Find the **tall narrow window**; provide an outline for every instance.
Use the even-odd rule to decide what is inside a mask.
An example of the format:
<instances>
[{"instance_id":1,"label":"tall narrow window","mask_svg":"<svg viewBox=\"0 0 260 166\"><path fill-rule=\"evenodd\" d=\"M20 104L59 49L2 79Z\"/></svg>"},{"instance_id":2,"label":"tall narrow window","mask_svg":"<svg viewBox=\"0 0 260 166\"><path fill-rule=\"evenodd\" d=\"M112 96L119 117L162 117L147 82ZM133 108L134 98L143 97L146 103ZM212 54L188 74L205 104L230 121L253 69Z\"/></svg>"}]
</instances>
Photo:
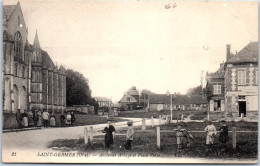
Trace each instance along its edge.
<instances>
[{"instance_id":1,"label":"tall narrow window","mask_svg":"<svg viewBox=\"0 0 260 166\"><path fill-rule=\"evenodd\" d=\"M35 82L35 71L32 71L32 81Z\"/></svg>"},{"instance_id":2,"label":"tall narrow window","mask_svg":"<svg viewBox=\"0 0 260 166\"><path fill-rule=\"evenodd\" d=\"M36 81L39 82L40 81L39 76L39 72L36 72Z\"/></svg>"},{"instance_id":3,"label":"tall narrow window","mask_svg":"<svg viewBox=\"0 0 260 166\"><path fill-rule=\"evenodd\" d=\"M16 32L15 34L14 41L14 54L15 52L14 60L22 60L22 38L20 32Z\"/></svg>"},{"instance_id":4,"label":"tall narrow window","mask_svg":"<svg viewBox=\"0 0 260 166\"><path fill-rule=\"evenodd\" d=\"M22 77L25 78L25 67L23 65L22 70Z\"/></svg>"},{"instance_id":5,"label":"tall narrow window","mask_svg":"<svg viewBox=\"0 0 260 166\"><path fill-rule=\"evenodd\" d=\"M17 76L18 74L18 65L19 64L15 63L14 71L14 75Z\"/></svg>"},{"instance_id":6,"label":"tall narrow window","mask_svg":"<svg viewBox=\"0 0 260 166\"><path fill-rule=\"evenodd\" d=\"M246 85L246 71L238 71L238 85Z\"/></svg>"}]
</instances>

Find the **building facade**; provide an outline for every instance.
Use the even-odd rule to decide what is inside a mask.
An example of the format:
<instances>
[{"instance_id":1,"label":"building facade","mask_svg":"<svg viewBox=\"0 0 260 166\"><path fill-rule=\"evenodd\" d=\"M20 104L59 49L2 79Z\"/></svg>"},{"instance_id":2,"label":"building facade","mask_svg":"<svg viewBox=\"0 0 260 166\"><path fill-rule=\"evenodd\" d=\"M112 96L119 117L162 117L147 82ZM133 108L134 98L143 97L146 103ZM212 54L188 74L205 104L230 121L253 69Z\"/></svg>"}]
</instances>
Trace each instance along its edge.
<instances>
[{"instance_id":1,"label":"building facade","mask_svg":"<svg viewBox=\"0 0 260 166\"><path fill-rule=\"evenodd\" d=\"M227 61L225 67L225 84L226 88L225 97L226 101L225 102L227 114L235 118L243 116L249 119L257 119L258 115L258 42L251 42L247 45L235 55L230 57ZM230 54L228 52L227 56Z\"/></svg>"},{"instance_id":2,"label":"building facade","mask_svg":"<svg viewBox=\"0 0 260 166\"><path fill-rule=\"evenodd\" d=\"M135 86L133 87L132 87L125 92L123 96L119 102L119 103L121 106L121 110L136 110L138 105L139 105L140 96L138 91L137 90Z\"/></svg>"},{"instance_id":3,"label":"building facade","mask_svg":"<svg viewBox=\"0 0 260 166\"><path fill-rule=\"evenodd\" d=\"M256 120L258 119L258 42L251 42L244 47L244 48L234 55L230 51L230 45L227 45L226 62L222 64L220 68L217 72L213 73L207 75L207 87L209 92L208 96L210 105L210 112L220 112L219 118L223 118L235 120L239 119Z\"/></svg>"},{"instance_id":4,"label":"building facade","mask_svg":"<svg viewBox=\"0 0 260 166\"><path fill-rule=\"evenodd\" d=\"M106 97L94 97L94 99L98 102L99 106L100 107L104 107L105 106L110 108L112 104L112 100Z\"/></svg>"},{"instance_id":5,"label":"building facade","mask_svg":"<svg viewBox=\"0 0 260 166\"><path fill-rule=\"evenodd\" d=\"M207 78L206 78L208 83L206 88L209 94L208 95L210 96L209 103L209 108L210 112L220 112L225 110L225 89L224 74L225 76L224 69L224 63L222 63L221 62L220 67L215 73L211 73L207 74Z\"/></svg>"},{"instance_id":6,"label":"building facade","mask_svg":"<svg viewBox=\"0 0 260 166\"><path fill-rule=\"evenodd\" d=\"M3 68L2 72L3 84L3 102L4 124L5 128L17 126L15 115L19 110L37 110L41 111L45 109L49 111L64 111L66 108L66 81L65 70L63 66L56 67L47 52L41 49L37 33L36 33L33 45L29 44L27 39L28 35L28 30L25 23L21 7L18 1L17 5L3 5L3 51L2 64Z\"/></svg>"}]
</instances>

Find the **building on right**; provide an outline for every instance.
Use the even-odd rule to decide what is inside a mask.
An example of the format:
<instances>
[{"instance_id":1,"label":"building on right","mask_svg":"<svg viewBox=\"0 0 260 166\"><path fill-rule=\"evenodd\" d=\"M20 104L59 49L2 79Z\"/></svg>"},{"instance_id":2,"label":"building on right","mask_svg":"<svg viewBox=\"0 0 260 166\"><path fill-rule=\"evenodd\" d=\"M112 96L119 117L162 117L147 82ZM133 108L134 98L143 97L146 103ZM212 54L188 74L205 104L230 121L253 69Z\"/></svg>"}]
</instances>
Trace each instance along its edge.
<instances>
[{"instance_id":1,"label":"building on right","mask_svg":"<svg viewBox=\"0 0 260 166\"><path fill-rule=\"evenodd\" d=\"M230 116L236 119L243 115L247 119L258 119L258 42L251 42L233 56L230 56L230 45L227 45L227 60L225 64L225 109L227 113L227 116Z\"/></svg>"},{"instance_id":2,"label":"building on right","mask_svg":"<svg viewBox=\"0 0 260 166\"><path fill-rule=\"evenodd\" d=\"M221 64L220 65L220 69L214 73L207 74L207 88L206 92L209 104L209 114L212 119L216 119L237 120L241 119L250 120L258 120L258 42L250 42L241 50L235 54L230 53L231 44L226 45L226 62Z\"/></svg>"}]
</instances>

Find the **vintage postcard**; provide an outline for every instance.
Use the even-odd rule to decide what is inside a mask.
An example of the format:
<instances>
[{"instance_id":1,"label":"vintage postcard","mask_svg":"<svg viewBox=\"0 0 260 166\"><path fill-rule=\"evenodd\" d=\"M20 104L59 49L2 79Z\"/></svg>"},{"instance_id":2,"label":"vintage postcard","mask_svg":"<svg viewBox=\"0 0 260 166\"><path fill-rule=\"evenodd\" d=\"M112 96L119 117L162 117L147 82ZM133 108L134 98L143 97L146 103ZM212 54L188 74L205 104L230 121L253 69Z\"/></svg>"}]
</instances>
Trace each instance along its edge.
<instances>
[{"instance_id":1,"label":"vintage postcard","mask_svg":"<svg viewBox=\"0 0 260 166\"><path fill-rule=\"evenodd\" d=\"M258 46L258 1L184 1L164 0L150 1L146 0L126 1L70 0L3 0L2 33L2 134L2 163L199 163L210 164L214 163L251 164L258 163Z\"/></svg>"}]
</instances>

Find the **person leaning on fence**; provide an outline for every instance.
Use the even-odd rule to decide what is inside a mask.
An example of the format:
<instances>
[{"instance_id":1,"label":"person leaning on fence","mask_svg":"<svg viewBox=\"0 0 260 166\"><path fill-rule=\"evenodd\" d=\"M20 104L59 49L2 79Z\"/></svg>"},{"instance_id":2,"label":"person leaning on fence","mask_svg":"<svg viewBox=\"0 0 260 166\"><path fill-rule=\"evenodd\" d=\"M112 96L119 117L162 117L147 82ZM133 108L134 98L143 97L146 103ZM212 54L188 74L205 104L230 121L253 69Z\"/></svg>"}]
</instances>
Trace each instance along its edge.
<instances>
[{"instance_id":1,"label":"person leaning on fence","mask_svg":"<svg viewBox=\"0 0 260 166\"><path fill-rule=\"evenodd\" d=\"M226 143L229 141L228 132L228 126L227 126L225 121L223 120L222 119L221 124L220 131L219 140L221 143L221 151L224 151L226 147Z\"/></svg>"},{"instance_id":2,"label":"person leaning on fence","mask_svg":"<svg viewBox=\"0 0 260 166\"><path fill-rule=\"evenodd\" d=\"M127 150L131 150L132 146L131 145L133 140L134 130L133 125L133 121L128 121L127 124L128 126L126 136L126 142L125 147Z\"/></svg>"},{"instance_id":3,"label":"person leaning on fence","mask_svg":"<svg viewBox=\"0 0 260 166\"><path fill-rule=\"evenodd\" d=\"M187 148L190 148L192 143L192 141L194 138L192 134L186 129L183 129L183 136L185 140Z\"/></svg>"},{"instance_id":4,"label":"person leaning on fence","mask_svg":"<svg viewBox=\"0 0 260 166\"><path fill-rule=\"evenodd\" d=\"M183 148L183 135L184 137L183 132L185 130L182 129L182 125L180 124L179 123L176 131L178 132L176 132L177 146L177 150L179 150Z\"/></svg>"},{"instance_id":5,"label":"person leaning on fence","mask_svg":"<svg viewBox=\"0 0 260 166\"><path fill-rule=\"evenodd\" d=\"M213 144L214 144L214 137L216 136L217 132L215 127L212 122L213 121L209 121L209 122L205 129L203 130L205 130L207 134L206 139L206 144L208 149L207 150L211 149Z\"/></svg>"},{"instance_id":6,"label":"person leaning on fence","mask_svg":"<svg viewBox=\"0 0 260 166\"><path fill-rule=\"evenodd\" d=\"M104 129L103 132L107 133L105 135L105 147L108 151L109 154L110 152L110 148L112 144L113 146L114 140L114 136L115 136L114 134L116 130L115 129L113 125L112 124L112 119L108 119L107 121L107 125Z\"/></svg>"}]
</instances>

